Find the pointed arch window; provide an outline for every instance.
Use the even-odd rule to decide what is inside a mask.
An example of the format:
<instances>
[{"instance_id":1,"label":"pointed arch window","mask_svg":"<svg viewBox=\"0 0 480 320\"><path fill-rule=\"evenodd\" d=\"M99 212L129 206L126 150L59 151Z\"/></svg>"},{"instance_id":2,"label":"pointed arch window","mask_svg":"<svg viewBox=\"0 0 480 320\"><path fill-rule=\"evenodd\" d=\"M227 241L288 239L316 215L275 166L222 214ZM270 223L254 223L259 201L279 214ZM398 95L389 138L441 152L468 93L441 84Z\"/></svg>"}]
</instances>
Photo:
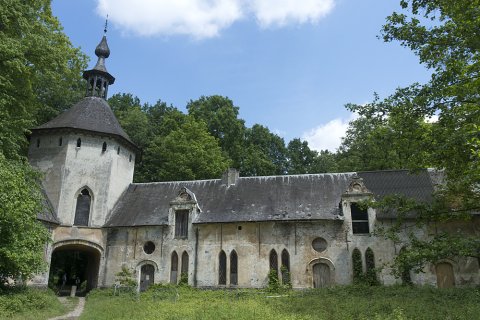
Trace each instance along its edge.
<instances>
[{"instance_id":1,"label":"pointed arch window","mask_svg":"<svg viewBox=\"0 0 480 320\"><path fill-rule=\"evenodd\" d=\"M377 282L377 277L375 267L375 262L374 253L372 249L368 247L365 253L365 254L366 276L367 280L370 284L376 284Z\"/></svg>"},{"instance_id":2,"label":"pointed arch window","mask_svg":"<svg viewBox=\"0 0 480 320\"><path fill-rule=\"evenodd\" d=\"M219 255L219 285L226 285L226 263L227 261L225 252L222 250Z\"/></svg>"},{"instance_id":3,"label":"pointed arch window","mask_svg":"<svg viewBox=\"0 0 480 320\"><path fill-rule=\"evenodd\" d=\"M186 274L188 275L189 260L189 256L187 252L185 250L182 255L181 273L185 275Z\"/></svg>"},{"instance_id":4,"label":"pointed arch window","mask_svg":"<svg viewBox=\"0 0 480 320\"><path fill-rule=\"evenodd\" d=\"M89 192L86 188L84 188L77 197L77 200L75 214L74 225L81 226L88 226L90 210L91 200L91 196Z\"/></svg>"},{"instance_id":5,"label":"pointed arch window","mask_svg":"<svg viewBox=\"0 0 480 320\"><path fill-rule=\"evenodd\" d=\"M278 257L277 253L273 248L270 252L269 259L269 268L271 272L272 270L276 272L276 276L278 277Z\"/></svg>"},{"instance_id":6,"label":"pointed arch window","mask_svg":"<svg viewBox=\"0 0 480 320\"><path fill-rule=\"evenodd\" d=\"M404 284L412 284L412 281L410 273L411 269L410 267L406 266L402 266L401 271L401 279ZM405 255L407 251L406 247L402 247L400 251L400 255Z\"/></svg>"},{"instance_id":7,"label":"pointed arch window","mask_svg":"<svg viewBox=\"0 0 480 320\"><path fill-rule=\"evenodd\" d=\"M285 284L289 284L290 282L290 257L288 252L285 248L282 252L281 257L281 266L280 271L281 269L282 283Z\"/></svg>"},{"instance_id":8,"label":"pointed arch window","mask_svg":"<svg viewBox=\"0 0 480 320\"><path fill-rule=\"evenodd\" d=\"M237 285L238 283L238 258L237 254L235 250L232 250L231 254L230 252L230 285Z\"/></svg>"},{"instance_id":9,"label":"pointed arch window","mask_svg":"<svg viewBox=\"0 0 480 320\"><path fill-rule=\"evenodd\" d=\"M354 283L358 283L362 279L363 273L362 258L360 250L357 248L355 248L352 253L352 261L353 281Z\"/></svg>"},{"instance_id":10,"label":"pointed arch window","mask_svg":"<svg viewBox=\"0 0 480 320\"><path fill-rule=\"evenodd\" d=\"M176 252L177 251L173 251L171 257L171 264L170 283L173 284L177 284L178 268L178 256Z\"/></svg>"}]
</instances>

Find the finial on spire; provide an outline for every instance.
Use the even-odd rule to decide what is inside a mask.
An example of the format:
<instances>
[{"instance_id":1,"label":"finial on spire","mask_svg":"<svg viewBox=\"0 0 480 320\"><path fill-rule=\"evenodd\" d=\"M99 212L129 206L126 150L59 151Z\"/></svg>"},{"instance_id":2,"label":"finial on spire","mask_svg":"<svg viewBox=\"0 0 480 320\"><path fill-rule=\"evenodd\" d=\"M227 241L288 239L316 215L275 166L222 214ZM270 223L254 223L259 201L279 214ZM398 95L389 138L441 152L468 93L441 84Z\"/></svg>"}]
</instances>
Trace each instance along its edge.
<instances>
[{"instance_id":1,"label":"finial on spire","mask_svg":"<svg viewBox=\"0 0 480 320\"><path fill-rule=\"evenodd\" d=\"M108 22L108 13L107 15L104 28L104 34L108 33L107 32Z\"/></svg>"}]
</instances>

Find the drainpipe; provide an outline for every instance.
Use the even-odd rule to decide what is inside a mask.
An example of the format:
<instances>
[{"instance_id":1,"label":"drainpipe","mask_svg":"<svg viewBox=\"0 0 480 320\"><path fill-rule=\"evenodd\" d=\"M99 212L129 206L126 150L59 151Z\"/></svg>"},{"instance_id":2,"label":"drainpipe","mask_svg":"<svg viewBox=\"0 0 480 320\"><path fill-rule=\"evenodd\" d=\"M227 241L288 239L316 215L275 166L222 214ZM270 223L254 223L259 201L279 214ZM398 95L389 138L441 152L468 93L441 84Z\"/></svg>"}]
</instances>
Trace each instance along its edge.
<instances>
[{"instance_id":1,"label":"drainpipe","mask_svg":"<svg viewBox=\"0 0 480 320\"><path fill-rule=\"evenodd\" d=\"M196 227L195 230L195 244L194 263L194 272L193 283L194 287L197 287L197 269L198 251L198 240L199 234L198 227Z\"/></svg>"}]
</instances>

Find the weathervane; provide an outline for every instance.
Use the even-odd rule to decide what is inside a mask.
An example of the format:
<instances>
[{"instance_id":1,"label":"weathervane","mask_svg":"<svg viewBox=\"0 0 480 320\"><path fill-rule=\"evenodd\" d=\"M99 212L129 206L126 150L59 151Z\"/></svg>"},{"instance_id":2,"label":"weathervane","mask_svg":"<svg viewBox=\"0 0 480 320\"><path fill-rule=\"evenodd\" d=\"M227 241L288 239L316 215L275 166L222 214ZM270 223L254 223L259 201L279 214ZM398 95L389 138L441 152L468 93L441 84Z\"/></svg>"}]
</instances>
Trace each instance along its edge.
<instances>
[{"instance_id":1,"label":"weathervane","mask_svg":"<svg viewBox=\"0 0 480 320\"><path fill-rule=\"evenodd\" d=\"M104 33L106 34L107 33L108 21L108 13L107 15L104 28Z\"/></svg>"}]
</instances>

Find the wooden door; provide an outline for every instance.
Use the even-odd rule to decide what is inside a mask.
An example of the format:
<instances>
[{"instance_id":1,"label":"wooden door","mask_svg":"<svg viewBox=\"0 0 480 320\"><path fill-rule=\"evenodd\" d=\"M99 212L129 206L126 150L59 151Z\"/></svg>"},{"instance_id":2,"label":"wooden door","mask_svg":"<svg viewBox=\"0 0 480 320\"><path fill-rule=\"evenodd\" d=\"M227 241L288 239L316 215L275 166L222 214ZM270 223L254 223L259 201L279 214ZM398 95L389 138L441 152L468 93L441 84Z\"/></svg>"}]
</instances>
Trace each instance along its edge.
<instances>
[{"instance_id":1,"label":"wooden door","mask_svg":"<svg viewBox=\"0 0 480 320\"><path fill-rule=\"evenodd\" d=\"M330 285L330 269L328 265L324 263L318 263L313 266L313 287L315 288L319 288L326 287Z\"/></svg>"},{"instance_id":2,"label":"wooden door","mask_svg":"<svg viewBox=\"0 0 480 320\"><path fill-rule=\"evenodd\" d=\"M141 267L140 289L142 292L147 290L150 285L154 283L154 268L151 264L146 264Z\"/></svg>"},{"instance_id":3,"label":"wooden door","mask_svg":"<svg viewBox=\"0 0 480 320\"><path fill-rule=\"evenodd\" d=\"M439 263L436 265L437 287L440 288L450 288L455 286L454 274L452 265L451 264L446 262L441 262L443 263Z\"/></svg>"}]
</instances>

